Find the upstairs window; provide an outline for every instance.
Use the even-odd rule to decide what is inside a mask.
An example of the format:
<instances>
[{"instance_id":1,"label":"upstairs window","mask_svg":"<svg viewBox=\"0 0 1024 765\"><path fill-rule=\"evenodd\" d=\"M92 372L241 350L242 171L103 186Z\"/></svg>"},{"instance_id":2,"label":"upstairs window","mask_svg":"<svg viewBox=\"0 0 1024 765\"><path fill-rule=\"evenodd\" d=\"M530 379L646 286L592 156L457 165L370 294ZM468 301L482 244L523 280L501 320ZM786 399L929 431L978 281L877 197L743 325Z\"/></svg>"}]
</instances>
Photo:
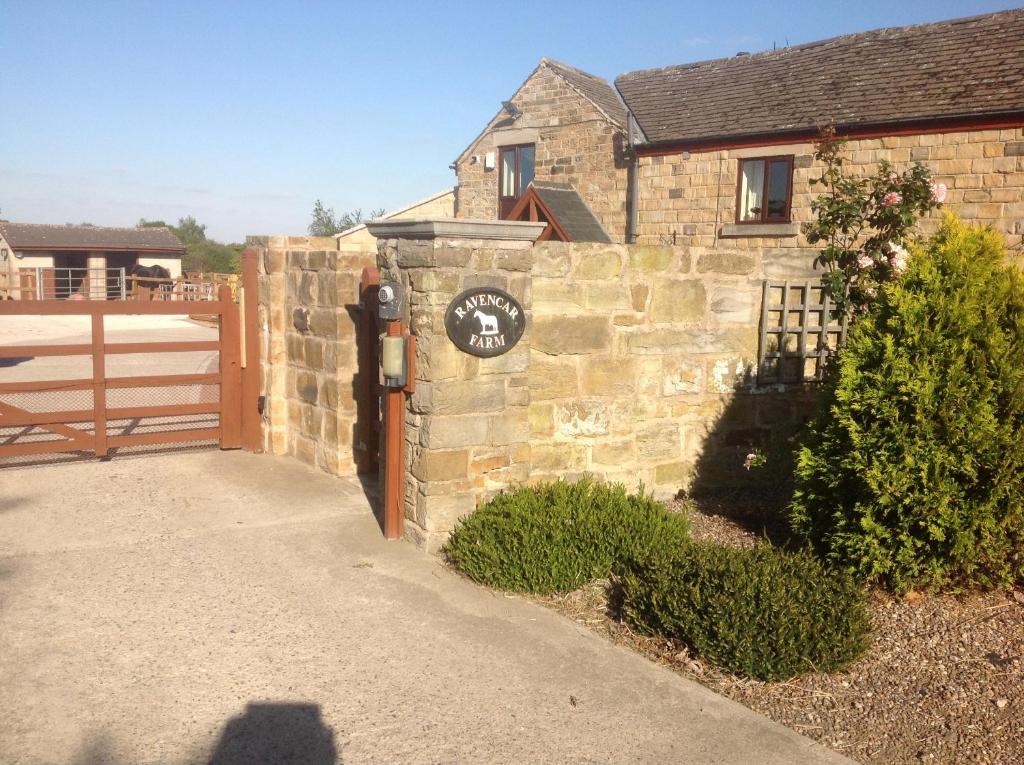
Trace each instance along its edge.
<instances>
[{"instance_id":1,"label":"upstairs window","mask_svg":"<svg viewBox=\"0 0 1024 765\"><path fill-rule=\"evenodd\" d=\"M530 144L516 146L500 147L499 152L500 159L499 166L499 218L506 219L518 200L525 192L530 183L534 180L535 168L535 146Z\"/></svg>"},{"instance_id":2,"label":"upstairs window","mask_svg":"<svg viewBox=\"0 0 1024 765\"><path fill-rule=\"evenodd\" d=\"M739 174L737 192L737 223L785 223L790 221L791 207L793 156L788 156L743 159L739 160Z\"/></svg>"}]
</instances>

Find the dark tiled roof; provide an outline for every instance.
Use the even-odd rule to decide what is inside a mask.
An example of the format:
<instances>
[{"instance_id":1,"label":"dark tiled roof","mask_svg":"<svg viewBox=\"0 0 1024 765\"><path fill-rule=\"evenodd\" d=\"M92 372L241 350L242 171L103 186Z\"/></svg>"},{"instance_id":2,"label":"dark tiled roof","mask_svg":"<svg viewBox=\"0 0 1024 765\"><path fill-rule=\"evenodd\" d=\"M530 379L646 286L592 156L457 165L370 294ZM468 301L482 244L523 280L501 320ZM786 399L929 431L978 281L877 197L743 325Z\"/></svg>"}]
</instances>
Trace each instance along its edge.
<instances>
[{"instance_id":1,"label":"dark tiled roof","mask_svg":"<svg viewBox=\"0 0 1024 765\"><path fill-rule=\"evenodd\" d=\"M595 242L610 243L611 239L599 221L575 189L568 185L533 182L532 187L560 226L574 242Z\"/></svg>"},{"instance_id":2,"label":"dark tiled roof","mask_svg":"<svg viewBox=\"0 0 1024 765\"><path fill-rule=\"evenodd\" d=\"M610 119L623 128L626 123L626 112L614 88L606 80L546 57L541 60L541 66L546 65L586 98L596 105Z\"/></svg>"},{"instance_id":3,"label":"dark tiled roof","mask_svg":"<svg viewBox=\"0 0 1024 765\"><path fill-rule=\"evenodd\" d=\"M674 142L813 129L830 123L838 126L886 123L1024 111L1024 8L977 17L848 35L777 51L623 74L615 83L650 143Z\"/></svg>"},{"instance_id":4,"label":"dark tiled roof","mask_svg":"<svg viewBox=\"0 0 1024 765\"><path fill-rule=\"evenodd\" d=\"M0 233L13 249L64 250L94 250L171 251L184 252L184 244L167 228L110 228L106 227L15 223L0 221Z\"/></svg>"}]
</instances>

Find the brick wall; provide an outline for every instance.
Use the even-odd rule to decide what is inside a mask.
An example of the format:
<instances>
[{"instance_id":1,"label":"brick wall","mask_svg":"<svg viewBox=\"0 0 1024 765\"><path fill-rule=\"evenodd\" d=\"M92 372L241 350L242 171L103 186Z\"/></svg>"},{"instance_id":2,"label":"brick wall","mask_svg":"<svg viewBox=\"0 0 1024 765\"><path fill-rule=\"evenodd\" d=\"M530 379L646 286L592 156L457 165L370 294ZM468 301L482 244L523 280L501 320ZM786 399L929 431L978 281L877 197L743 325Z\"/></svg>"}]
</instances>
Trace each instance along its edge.
<instances>
[{"instance_id":1,"label":"brick wall","mask_svg":"<svg viewBox=\"0 0 1024 765\"><path fill-rule=\"evenodd\" d=\"M261 394L265 396L263 433L267 452L293 456L306 463L338 475L352 475L367 463L367 452L375 453L377 446L360 434L355 396L357 374L357 330L360 274L364 267L376 265L376 246L349 246L342 251L333 237L271 237L249 237L247 244L257 249L260 264Z\"/></svg>"},{"instance_id":2,"label":"brick wall","mask_svg":"<svg viewBox=\"0 0 1024 765\"><path fill-rule=\"evenodd\" d=\"M715 151L641 158L639 176L638 231L640 243L671 243L694 246L752 250L796 249L809 247L802 235L775 237L722 237L723 226L735 223L738 159L745 157L791 154L795 156L792 210L795 223L812 220L810 201L822 192L822 186L810 187L809 179L820 176L822 165L813 161L813 144L802 143L793 145ZM852 140L846 144L844 155L847 172L868 174L876 170L879 160L887 160L901 170L917 160L930 167L937 181L946 184L949 190L945 207L967 220L990 224L1005 234L1009 247L1020 247L1024 230L1024 129L1017 128ZM937 212L923 226L925 233L934 229L941 217ZM805 257L813 259L815 251L805 248Z\"/></svg>"},{"instance_id":3,"label":"brick wall","mask_svg":"<svg viewBox=\"0 0 1024 765\"><path fill-rule=\"evenodd\" d=\"M627 166L622 157L623 135L589 100L582 97L560 77L542 65L511 100L523 113L517 120L495 118L481 137L472 145L456 168L458 179L458 216L464 218L494 219L498 217L498 146L532 142L536 145L536 179L571 184L583 197L614 240L622 242L625 230L626 182ZM495 151L495 169L485 171L482 156ZM482 158L475 164L469 160L474 154Z\"/></svg>"}]
</instances>

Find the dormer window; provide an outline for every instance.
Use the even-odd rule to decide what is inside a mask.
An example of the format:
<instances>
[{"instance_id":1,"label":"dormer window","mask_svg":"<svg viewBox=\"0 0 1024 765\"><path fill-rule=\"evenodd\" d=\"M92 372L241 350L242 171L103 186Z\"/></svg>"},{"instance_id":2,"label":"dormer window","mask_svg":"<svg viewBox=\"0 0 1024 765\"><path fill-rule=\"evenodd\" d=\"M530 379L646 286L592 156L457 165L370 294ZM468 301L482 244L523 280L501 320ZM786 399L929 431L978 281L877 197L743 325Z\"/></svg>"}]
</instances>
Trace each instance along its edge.
<instances>
[{"instance_id":1,"label":"dormer window","mask_svg":"<svg viewBox=\"0 0 1024 765\"><path fill-rule=\"evenodd\" d=\"M739 160L739 174L737 192L737 223L784 223L790 221L791 207L793 156L777 156Z\"/></svg>"},{"instance_id":2,"label":"dormer window","mask_svg":"<svg viewBox=\"0 0 1024 765\"><path fill-rule=\"evenodd\" d=\"M535 144L524 144L523 145L500 147L499 152L499 219L506 219L516 203L534 179L535 169Z\"/></svg>"}]
</instances>

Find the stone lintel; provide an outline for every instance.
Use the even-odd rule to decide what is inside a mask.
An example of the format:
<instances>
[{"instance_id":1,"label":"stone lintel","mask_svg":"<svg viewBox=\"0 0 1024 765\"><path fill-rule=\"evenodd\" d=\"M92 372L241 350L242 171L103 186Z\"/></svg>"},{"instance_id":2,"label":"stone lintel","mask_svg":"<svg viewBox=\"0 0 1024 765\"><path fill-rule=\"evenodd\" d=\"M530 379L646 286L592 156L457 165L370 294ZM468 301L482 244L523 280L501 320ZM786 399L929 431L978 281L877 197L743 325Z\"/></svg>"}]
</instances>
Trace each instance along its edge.
<instances>
[{"instance_id":1,"label":"stone lintel","mask_svg":"<svg viewBox=\"0 0 1024 765\"><path fill-rule=\"evenodd\" d=\"M478 219L432 218L414 219L372 221L366 224L370 233L378 239L423 239L454 238L497 240L535 241L548 224L542 223Z\"/></svg>"}]
</instances>

